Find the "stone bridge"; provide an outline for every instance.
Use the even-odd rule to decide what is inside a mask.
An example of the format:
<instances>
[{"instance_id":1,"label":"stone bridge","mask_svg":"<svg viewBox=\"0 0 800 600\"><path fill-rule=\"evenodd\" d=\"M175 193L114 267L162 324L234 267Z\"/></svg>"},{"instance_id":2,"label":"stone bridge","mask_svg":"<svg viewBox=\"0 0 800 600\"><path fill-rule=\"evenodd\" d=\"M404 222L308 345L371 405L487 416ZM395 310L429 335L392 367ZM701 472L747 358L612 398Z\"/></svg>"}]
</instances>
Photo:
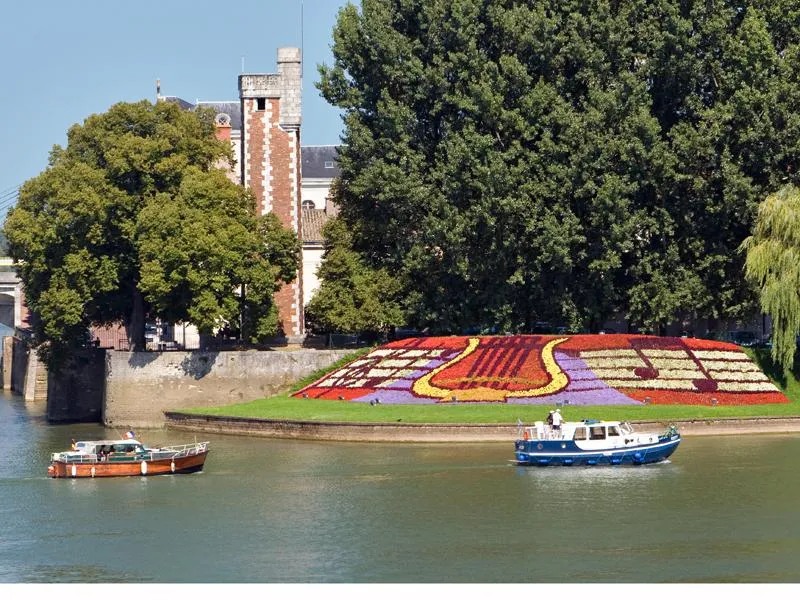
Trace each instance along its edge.
<instances>
[{"instance_id":1,"label":"stone bridge","mask_svg":"<svg viewBox=\"0 0 800 600\"><path fill-rule=\"evenodd\" d=\"M27 310L25 306L21 282L18 277L11 258L6 257L0 257L0 332L1 336L11 335L14 329L23 325L27 318Z\"/></svg>"}]
</instances>

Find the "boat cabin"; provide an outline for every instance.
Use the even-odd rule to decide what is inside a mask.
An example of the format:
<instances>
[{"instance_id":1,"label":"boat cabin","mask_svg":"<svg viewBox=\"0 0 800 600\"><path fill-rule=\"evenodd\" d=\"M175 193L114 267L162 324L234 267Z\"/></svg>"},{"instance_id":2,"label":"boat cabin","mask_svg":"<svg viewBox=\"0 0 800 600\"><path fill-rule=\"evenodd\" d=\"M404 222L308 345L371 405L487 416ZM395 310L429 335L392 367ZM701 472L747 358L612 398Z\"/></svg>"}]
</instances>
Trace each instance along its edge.
<instances>
[{"instance_id":1,"label":"boat cabin","mask_svg":"<svg viewBox=\"0 0 800 600\"><path fill-rule=\"evenodd\" d=\"M572 427L572 434L569 439L576 440L614 440L633 433L629 424L617 422L603 422L587 420L579 423L569 423L575 427Z\"/></svg>"},{"instance_id":2,"label":"boat cabin","mask_svg":"<svg viewBox=\"0 0 800 600\"><path fill-rule=\"evenodd\" d=\"M91 454L100 456L117 455L133 455L146 452L144 445L140 442L136 440L101 440L97 441L86 441L76 442L75 447L75 452L82 454Z\"/></svg>"},{"instance_id":3,"label":"boat cabin","mask_svg":"<svg viewBox=\"0 0 800 600\"><path fill-rule=\"evenodd\" d=\"M561 428L556 429L540 421L536 422L533 427L525 427L523 434L524 440L545 441L574 442L579 448L596 450L626 447L632 444L641 443L657 443L659 434L644 433L634 433L633 427L628 422L610 421L601 421L589 419L585 419L581 421L569 421L562 423Z\"/></svg>"},{"instance_id":4,"label":"boat cabin","mask_svg":"<svg viewBox=\"0 0 800 600\"><path fill-rule=\"evenodd\" d=\"M586 441L603 441L607 440L614 441L633 434L633 430L628 423L613 421L600 421L587 419L579 422L563 422L560 430L555 429L541 421L535 422L534 426L526 428L529 439L538 440L563 440Z\"/></svg>"}]
</instances>

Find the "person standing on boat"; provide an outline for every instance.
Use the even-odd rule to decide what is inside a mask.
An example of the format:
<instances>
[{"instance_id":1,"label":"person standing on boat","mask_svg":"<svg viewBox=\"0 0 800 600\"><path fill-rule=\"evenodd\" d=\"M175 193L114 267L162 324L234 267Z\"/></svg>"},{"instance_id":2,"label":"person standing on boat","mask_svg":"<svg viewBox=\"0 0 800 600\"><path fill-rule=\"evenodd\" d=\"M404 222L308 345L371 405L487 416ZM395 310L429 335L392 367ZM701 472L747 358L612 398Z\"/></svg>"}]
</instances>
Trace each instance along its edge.
<instances>
[{"instance_id":1,"label":"person standing on boat","mask_svg":"<svg viewBox=\"0 0 800 600\"><path fill-rule=\"evenodd\" d=\"M559 432L560 434L561 429L561 425L563 421L563 417L560 413L560 409L557 409L551 414L552 418L552 428L554 432Z\"/></svg>"}]
</instances>

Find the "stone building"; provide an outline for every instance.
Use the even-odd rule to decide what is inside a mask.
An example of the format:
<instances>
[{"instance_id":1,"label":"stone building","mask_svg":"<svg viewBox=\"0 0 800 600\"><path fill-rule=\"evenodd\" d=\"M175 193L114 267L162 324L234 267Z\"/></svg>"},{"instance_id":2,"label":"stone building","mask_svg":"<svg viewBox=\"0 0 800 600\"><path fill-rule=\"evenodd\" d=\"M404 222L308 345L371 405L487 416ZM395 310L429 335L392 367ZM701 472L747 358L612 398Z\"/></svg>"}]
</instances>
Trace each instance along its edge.
<instances>
[{"instance_id":1,"label":"stone building","mask_svg":"<svg viewBox=\"0 0 800 600\"><path fill-rule=\"evenodd\" d=\"M303 242L303 259L295 281L282 287L275 297L285 337L290 342L301 340L304 335L304 307L318 285L316 270L321 260L322 248L321 227L336 210L329 198L330 184L339 173L335 146L301 146L301 56L298 48L279 48L277 54L277 73L248 73L239 75L239 99L231 101L199 101L191 103L177 96L162 96L158 88L158 101L176 102L188 111L203 106L216 111L217 137L229 140L233 148L236 164L230 167L229 178L251 189L256 197L260 214L275 213L284 225L295 231Z\"/></svg>"},{"instance_id":2,"label":"stone building","mask_svg":"<svg viewBox=\"0 0 800 600\"><path fill-rule=\"evenodd\" d=\"M319 285L317 270L322 260L323 248L322 229L329 218L336 215L338 210L330 195L330 189L334 179L340 174L337 158L337 147L329 145L323 146L302 146L301 226L303 249L303 305L307 305Z\"/></svg>"}]
</instances>

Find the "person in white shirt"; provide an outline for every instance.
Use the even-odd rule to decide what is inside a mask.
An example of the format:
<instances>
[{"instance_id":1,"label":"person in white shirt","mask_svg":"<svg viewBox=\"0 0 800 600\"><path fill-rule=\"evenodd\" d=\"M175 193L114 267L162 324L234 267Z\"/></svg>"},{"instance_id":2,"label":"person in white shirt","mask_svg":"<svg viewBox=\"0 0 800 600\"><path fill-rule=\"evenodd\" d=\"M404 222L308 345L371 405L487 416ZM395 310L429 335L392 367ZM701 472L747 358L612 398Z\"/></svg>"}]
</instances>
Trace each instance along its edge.
<instances>
[{"instance_id":1,"label":"person in white shirt","mask_svg":"<svg viewBox=\"0 0 800 600\"><path fill-rule=\"evenodd\" d=\"M558 408L552 415L553 418L552 423L552 427L555 432L560 432L563 418Z\"/></svg>"}]
</instances>

